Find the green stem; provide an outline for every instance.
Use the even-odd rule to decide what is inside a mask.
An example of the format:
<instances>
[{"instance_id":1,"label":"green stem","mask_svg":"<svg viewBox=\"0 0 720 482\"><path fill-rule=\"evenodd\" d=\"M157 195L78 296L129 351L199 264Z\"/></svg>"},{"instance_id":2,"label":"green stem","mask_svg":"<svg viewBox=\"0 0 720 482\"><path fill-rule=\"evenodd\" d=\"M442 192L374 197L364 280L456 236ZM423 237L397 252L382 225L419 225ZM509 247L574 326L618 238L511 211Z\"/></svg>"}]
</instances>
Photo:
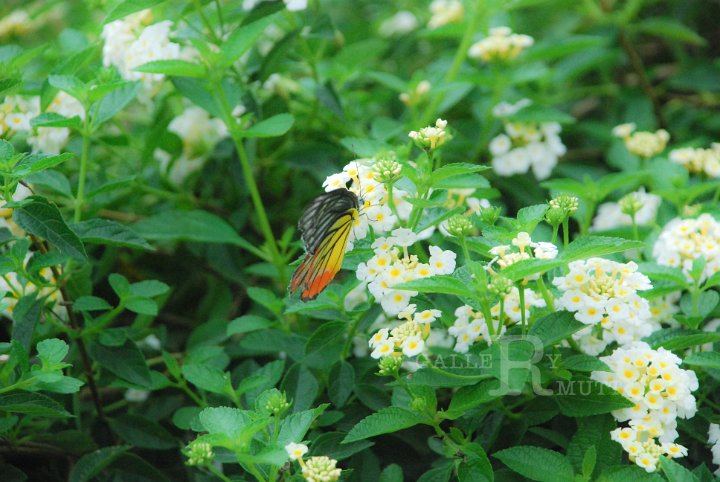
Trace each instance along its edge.
<instances>
[{"instance_id":1,"label":"green stem","mask_svg":"<svg viewBox=\"0 0 720 482\"><path fill-rule=\"evenodd\" d=\"M86 113L83 127L81 132L82 136L82 146L80 162L80 167L77 191L75 203L74 216L74 223L78 223L81 221L82 211L85 201L85 187L87 172L88 159L90 140L90 124L89 117Z\"/></svg>"},{"instance_id":2,"label":"green stem","mask_svg":"<svg viewBox=\"0 0 720 482\"><path fill-rule=\"evenodd\" d=\"M521 282L518 287L519 301L521 314L522 332L524 336L527 332L527 325L525 305L524 287Z\"/></svg>"},{"instance_id":3,"label":"green stem","mask_svg":"<svg viewBox=\"0 0 720 482\"><path fill-rule=\"evenodd\" d=\"M637 227L636 216L634 212L632 215L631 213L631 219L633 238L635 240L639 240L638 225Z\"/></svg>"},{"instance_id":4,"label":"green stem","mask_svg":"<svg viewBox=\"0 0 720 482\"><path fill-rule=\"evenodd\" d=\"M542 297L546 303L547 308L553 311L555 310L554 305L554 298L548 289L541 275L541 277L537 279L537 284L540 289Z\"/></svg>"},{"instance_id":5,"label":"green stem","mask_svg":"<svg viewBox=\"0 0 720 482\"><path fill-rule=\"evenodd\" d=\"M217 83L215 87L217 99L222 110L223 120L233 140L241 165L247 188L250 194L258 221L260 229L265 239L273 263L278 272L279 282L284 285L287 281L285 275L285 261L279 252L278 245L271 228L254 176L243 142L242 133L239 131L238 124L232 114L232 110L230 106L221 83Z\"/></svg>"},{"instance_id":6,"label":"green stem","mask_svg":"<svg viewBox=\"0 0 720 482\"><path fill-rule=\"evenodd\" d=\"M569 221L567 218L562 222L563 228L563 238L564 248L568 248L567 247L569 243Z\"/></svg>"},{"instance_id":7,"label":"green stem","mask_svg":"<svg viewBox=\"0 0 720 482\"><path fill-rule=\"evenodd\" d=\"M465 59L472 40L472 38L484 16L484 11L483 7L486 2L482 1L477 1L475 6L472 10L461 41L454 55L453 61L443 80L445 84L449 83L455 80ZM443 93L435 96L433 100L428 106L419 123L420 128L427 125L437 110L444 97Z\"/></svg>"},{"instance_id":8,"label":"green stem","mask_svg":"<svg viewBox=\"0 0 720 482\"><path fill-rule=\"evenodd\" d=\"M219 469L212 464L208 464L207 466L208 470L214 474L216 476L225 482L232 482L232 479L231 479L223 474Z\"/></svg>"}]
</instances>

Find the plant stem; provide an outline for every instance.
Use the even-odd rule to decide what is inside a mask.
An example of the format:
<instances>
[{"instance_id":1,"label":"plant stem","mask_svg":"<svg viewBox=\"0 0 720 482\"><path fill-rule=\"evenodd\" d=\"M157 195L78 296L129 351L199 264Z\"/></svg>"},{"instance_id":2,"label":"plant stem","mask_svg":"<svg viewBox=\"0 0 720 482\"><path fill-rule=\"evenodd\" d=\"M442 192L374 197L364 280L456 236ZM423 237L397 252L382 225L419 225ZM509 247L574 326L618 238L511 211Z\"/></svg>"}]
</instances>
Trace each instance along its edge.
<instances>
[{"instance_id":1,"label":"plant stem","mask_svg":"<svg viewBox=\"0 0 720 482\"><path fill-rule=\"evenodd\" d=\"M547 308L553 311L555 310L554 305L554 298L548 289L541 275L541 277L537 279L537 284L540 289L542 296L546 303Z\"/></svg>"},{"instance_id":2,"label":"plant stem","mask_svg":"<svg viewBox=\"0 0 720 482\"><path fill-rule=\"evenodd\" d=\"M519 301L521 314L522 332L524 336L527 332L527 322L526 317L525 304L524 287L521 282L518 287Z\"/></svg>"},{"instance_id":3,"label":"plant stem","mask_svg":"<svg viewBox=\"0 0 720 482\"><path fill-rule=\"evenodd\" d=\"M80 162L80 168L74 212L74 223L80 222L82 215L82 209L85 202L84 196L85 192L85 184L86 180L90 138L90 130L89 117L86 113L81 135L82 133L82 146Z\"/></svg>"}]
</instances>

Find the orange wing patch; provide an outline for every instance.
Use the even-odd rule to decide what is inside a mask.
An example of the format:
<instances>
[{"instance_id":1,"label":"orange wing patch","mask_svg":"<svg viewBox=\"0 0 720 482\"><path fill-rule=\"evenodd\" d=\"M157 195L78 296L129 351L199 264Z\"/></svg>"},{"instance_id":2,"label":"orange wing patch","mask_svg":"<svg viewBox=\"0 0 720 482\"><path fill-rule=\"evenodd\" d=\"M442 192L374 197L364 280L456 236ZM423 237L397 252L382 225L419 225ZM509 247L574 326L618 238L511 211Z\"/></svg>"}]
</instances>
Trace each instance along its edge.
<instances>
[{"instance_id":1,"label":"orange wing patch","mask_svg":"<svg viewBox=\"0 0 720 482\"><path fill-rule=\"evenodd\" d=\"M358 215L358 211L354 208L349 210L335 221L314 253L308 253L293 275L290 290L293 294L300 288L302 288L300 299L304 301L315 299L335 277L341 266L343 261L348 238L354 221Z\"/></svg>"}]
</instances>

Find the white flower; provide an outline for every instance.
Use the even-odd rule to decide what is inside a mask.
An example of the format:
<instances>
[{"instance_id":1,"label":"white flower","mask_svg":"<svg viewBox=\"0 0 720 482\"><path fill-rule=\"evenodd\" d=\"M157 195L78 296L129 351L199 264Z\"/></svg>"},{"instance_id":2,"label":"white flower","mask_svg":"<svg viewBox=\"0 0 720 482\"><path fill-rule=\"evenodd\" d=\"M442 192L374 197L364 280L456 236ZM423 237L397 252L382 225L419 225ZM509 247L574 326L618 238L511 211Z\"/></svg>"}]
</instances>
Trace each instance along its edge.
<instances>
[{"instance_id":1,"label":"white flower","mask_svg":"<svg viewBox=\"0 0 720 482\"><path fill-rule=\"evenodd\" d=\"M399 228L392 231L391 236L389 240L393 245L406 247L414 244L417 240L417 236L412 230L405 228Z\"/></svg>"},{"instance_id":2,"label":"white flower","mask_svg":"<svg viewBox=\"0 0 720 482\"><path fill-rule=\"evenodd\" d=\"M498 27L490 29L490 35L470 47L468 54L469 57L481 60L485 62L502 61L512 60L522 53L524 49L533 45L534 41L532 37L520 34L513 34L511 29L507 27Z\"/></svg>"},{"instance_id":3,"label":"white flower","mask_svg":"<svg viewBox=\"0 0 720 482\"><path fill-rule=\"evenodd\" d=\"M648 301L640 297L636 292L652 288L650 281L646 276L637 271L637 265L632 262L623 264L600 258L591 258L587 260L570 262L568 275L553 278L553 284L564 293L557 301L558 308L565 309L574 313L577 320L590 326L586 330L582 330L573 335L583 350L588 354L595 355L604 349L607 344L614 341L621 345L641 339L660 328L659 324L652 321Z\"/></svg>"},{"instance_id":4,"label":"white flower","mask_svg":"<svg viewBox=\"0 0 720 482\"><path fill-rule=\"evenodd\" d=\"M720 425L712 423L709 425L708 438L708 443L712 444L711 451L713 456L712 460L714 464L718 466L715 472L716 476L720 475Z\"/></svg>"},{"instance_id":5,"label":"white flower","mask_svg":"<svg viewBox=\"0 0 720 482\"><path fill-rule=\"evenodd\" d=\"M534 249L534 257L540 259L553 259L557 258L558 250L557 246L552 243L546 242L539 242L531 244Z\"/></svg>"},{"instance_id":6,"label":"white flower","mask_svg":"<svg viewBox=\"0 0 720 482\"><path fill-rule=\"evenodd\" d=\"M611 229L622 226L630 226L632 223L632 218L627 214L623 213L619 203L613 202L601 203L598 209L597 214L593 221L592 230L598 231ZM635 222L639 225L646 225L654 222L660 205L662 200L659 196L645 192L644 188L632 193L643 206L635 213Z\"/></svg>"},{"instance_id":7,"label":"white flower","mask_svg":"<svg viewBox=\"0 0 720 482\"><path fill-rule=\"evenodd\" d=\"M431 323L437 319L442 315L441 311L436 309L431 309L429 310L425 310L414 315L414 321L419 324L427 324Z\"/></svg>"},{"instance_id":8,"label":"white flower","mask_svg":"<svg viewBox=\"0 0 720 482\"><path fill-rule=\"evenodd\" d=\"M529 234L526 232L521 232L516 235L516 237L512 239L512 245L516 246L522 251L527 247L531 245L532 241Z\"/></svg>"},{"instance_id":9,"label":"white flower","mask_svg":"<svg viewBox=\"0 0 720 482\"><path fill-rule=\"evenodd\" d=\"M307 445L299 443L291 442L285 446L286 452L287 450L288 455L291 460L296 460L300 458L308 452L308 448Z\"/></svg>"},{"instance_id":10,"label":"white flower","mask_svg":"<svg viewBox=\"0 0 720 482\"><path fill-rule=\"evenodd\" d=\"M306 9L307 7L307 0L283 0L286 6L287 10L292 11L301 11Z\"/></svg>"},{"instance_id":11,"label":"white flower","mask_svg":"<svg viewBox=\"0 0 720 482\"><path fill-rule=\"evenodd\" d=\"M414 335L406 338L402 344L402 350L404 355L408 357L412 357L417 355L421 353L424 349L425 343L419 336Z\"/></svg>"},{"instance_id":12,"label":"white flower","mask_svg":"<svg viewBox=\"0 0 720 482\"><path fill-rule=\"evenodd\" d=\"M455 270L457 254L455 252L448 250L443 251L442 249L436 246L430 246L429 251L431 256L429 261L431 272L437 275L443 275L450 274Z\"/></svg>"},{"instance_id":13,"label":"white flower","mask_svg":"<svg viewBox=\"0 0 720 482\"><path fill-rule=\"evenodd\" d=\"M619 125L615 126L612 130L612 135L616 137L625 138L629 137L636 129L636 123L626 123Z\"/></svg>"},{"instance_id":14,"label":"white flower","mask_svg":"<svg viewBox=\"0 0 720 482\"><path fill-rule=\"evenodd\" d=\"M372 353L371 354L372 359L379 359L379 358L391 355L394 351L394 342L386 340L377 344Z\"/></svg>"},{"instance_id":15,"label":"white flower","mask_svg":"<svg viewBox=\"0 0 720 482\"><path fill-rule=\"evenodd\" d=\"M125 391L124 398L129 402L137 403L141 403L147 400L150 392L148 390L144 390L134 389L130 388Z\"/></svg>"},{"instance_id":16,"label":"white flower","mask_svg":"<svg viewBox=\"0 0 720 482\"><path fill-rule=\"evenodd\" d=\"M365 283L360 283L360 284L348 292L343 301L343 306L346 311L351 311L363 303L368 300L368 296L366 287Z\"/></svg>"},{"instance_id":17,"label":"white flower","mask_svg":"<svg viewBox=\"0 0 720 482\"><path fill-rule=\"evenodd\" d=\"M464 8L462 2L458 0L433 0L430 6L430 10L432 16L428 24L429 29L435 29L444 25L462 21L464 14Z\"/></svg>"},{"instance_id":18,"label":"white flower","mask_svg":"<svg viewBox=\"0 0 720 482\"><path fill-rule=\"evenodd\" d=\"M400 35L408 33L414 30L418 27L418 23L417 19L413 13L407 10L403 10L396 13L396 14L382 22L379 28L379 33L384 37L390 37L396 35Z\"/></svg>"},{"instance_id":19,"label":"white flower","mask_svg":"<svg viewBox=\"0 0 720 482\"><path fill-rule=\"evenodd\" d=\"M658 264L682 269L685 273L687 278L691 280L690 272L694 260L702 256L706 259L706 265L701 277L701 282L720 270L720 224L709 214L705 213L700 215L697 219L684 219L676 218L666 224L659 236L653 248L653 255Z\"/></svg>"}]
</instances>

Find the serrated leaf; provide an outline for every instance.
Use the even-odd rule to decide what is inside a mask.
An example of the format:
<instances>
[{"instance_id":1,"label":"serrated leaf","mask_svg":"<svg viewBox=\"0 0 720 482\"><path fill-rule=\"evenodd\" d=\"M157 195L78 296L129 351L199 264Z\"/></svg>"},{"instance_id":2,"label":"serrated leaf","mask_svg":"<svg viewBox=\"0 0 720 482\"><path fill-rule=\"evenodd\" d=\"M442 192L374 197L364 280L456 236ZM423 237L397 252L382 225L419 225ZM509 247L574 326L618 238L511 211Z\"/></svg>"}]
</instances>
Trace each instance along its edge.
<instances>
[{"instance_id":1,"label":"serrated leaf","mask_svg":"<svg viewBox=\"0 0 720 482\"><path fill-rule=\"evenodd\" d=\"M683 364L687 365L720 370L720 353L715 351L705 352L692 353L683 359Z\"/></svg>"},{"instance_id":2,"label":"serrated leaf","mask_svg":"<svg viewBox=\"0 0 720 482\"><path fill-rule=\"evenodd\" d=\"M44 112L31 119L31 126L36 127L72 128L78 130L81 126L81 120L79 116L74 116L69 118L54 112Z\"/></svg>"},{"instance_id":3,"label":"serrated leaf","mask_svg":"<svg viewBox=\"0 0 720 482\"><path fill-rule=\"evenodd\" d=\"M579 379L564 381L558 381L553 399L557 404L560 410L564 415L572 417L582 417L607 413L619 409L633 407L634 403L628 400L611 388L593 380Z\"/></svg>"},{"instance_id":4,"label":"serrated leaf","mask_svg":"<svg viewBox=\"0 0 720 482\"><path fill-rule=\"evenodd\" d=\"M254 22L243 26L234 30L228 38L222 45L220 49L219 62L220 66L227 67L234 63L248 50L254 45L256 41L265 30L275 19L275 15L269 15Z\"/></svg>"},{"instance_id":5,"label":"serrated leaf","mask_svg":"<svg viewBox=\"0 0 720 482\"><path fill-rule=\"evenodd\" d=\"M207 74L207 68L203 65L185 60L175 59L170 60L158 60L149 62L141 65L133 69L134 71L147 73L162 74L173 76L178 76L204 78Z\"/></svg>"},{"instance_id":6,"label":"serrated leaf","mask_svg":"<svg viewBox=\"0 0 720 482\"><path fill-rule=\"evenodd\" d=\"M255 138L259 138L276 137L281 136L288 132L294 122L294 118L291 114L283 113L263 120L255 124L241 133L242 137Z\"/></svg>"},{"instance_id":7,"label":"serrated leaf","mask_svg":"<svg viewBox=\"0 0 720 482\"><path fill-rule=\"evenodd\" d=\"M15 413L30 415L48 418L68 418L73 416L61 405L53 399L40 393L34 392L22 392L0 394L0 412Z\"/></svg>"},{"instance_id":8,"label":"serrated leaf","mask_svg":"<svg viewBox=\"0 0 720 482\"><path fill-rule=\"evenodd\" d=\"M109 420L110 425L114 432L118 434L122 440L132 445L143 448L152 449L168 449L177 447L177 443L172 435L158 423L142 416L133 414L123 414L118 417Z\"/></svg>"},{"instance_id":9,"label":"serrated leaf","mask_svg":"<svg viewBox=\"0 0 720 482\"><path fill-rule=\"evenodd\" d=\"M417 279L397 285L393 286L393 289L409 291L415 291L423 293L432 293L451 294L459 296L474 297L476 294L472 292L465 283L458 279L451 276L443 275L438 275L430 277Z\"/></svg>"},{"instance_id":10,"label":"serrated leaf","mask_svg":"<svg viewBox=\"0 0 720 482\"><path fill-rule=\"evenodd\" d=\"M544 347L551 346L560 341L572 335L586 326L575 319L572 313L565 311L562 311L549 314L535 321L528 332L528 335L538 337L542 342Z\"/></svg>"},{"instance_id":11,"label":"serrated leaf","mask_svg":"<svg viewBox=\"0 0 720 482\"><path fill-rule=\"evenodd\" d=\"M152 384L151 374L144 357L135 343L128 339L122 346L116 347L105 346L98 343L91 343L88 348L89 354L94 360L104 368L121 378L139 386L146 388L150 388Z\"/></svg>"},{"instance_id":12,"label":"serrated leaf","mask_svg":"<svg viewBox=\"0 0 720 482\"><path fill-rule=\"evenodd\" d=\"M366 417L356 424L351 430L345 438L342 443L349 443L387 433L396 432L413 426L422 423L422 419L413 412L399 407L387 407L377 412Z\"/></svg>"},{"instance_id":13,"label":"serrated leaf","mask_svg":"<svg viewBox=\"0 0 720 482\"><path fill-rule=\"evenodd\" d=\"M112 447L106 447L87 454L80 458L73 467L69 475L69 482L87 482L98 474L118 457L131 448L130 446L116 446Z\"/></svg>"},{"instance_id":14,"label":"serrated leaf","mask_svg":"<svg viewBox=\"0 0 720 482\"><path fill-rule=\"evenodd\" d=\"M101 244L147 250L150 251L155 249L148 242L131 229L116 222L104 219L92 219L71 225L72 229L83 242L93 244Z\"/></svg>"},{"instance_id":15,"label":"serrated leaf","mask_svg":"<svg viewBox=\"0 0 720 482\"><path fill-rule=\"evenodd\" d=\"M60 363L67 355L69 351L69 347L65 341L56 338L44 340L38 343L36 348L40 359L42 360L44 364L53 365Z\"/></svg>"},{"instance_id":16,"label":"serrated leaf","mask_svg":"<svg viewBox=\"0 0 720 482\"><path fill-rule=\"evenodd\" d=\"M530 480L541 482L572 482L574 477L572 466L566 457L557 452L544 448L529 446L516 446L491 454L496 458L503 462L509 468Z\"/></svg>"},{"instance_id":17,"label":"serrated leaf","mask_svg":"<svg viewBox=\"0 0 720 482\"><path fill-rule=\"evenodd\" d=\"M128 82L127 84L112 91L91 106L90 113L93 128L96 128L113 117L135 98L141 87L140 82Z\"/></svg>"},{"instance_id":18,"label":"serrated leaf","mask_svg":"<svg viewBox=\"0 0 720 482\"><path fill-rule=\"evenodd\" d=\"M81 262L85 262L87 258L84 246L79 238L67 225L57 207L40 196L31 196L29 202L14 210L13 217L16 223L28 232L46 240L61 252Z\"/></svg>"},{"instance_id":19,"label":"serrated leaf","mask_svg":"<svg viewBox=\"0 0 720 482\"><path fill-rule=\"evenodd\" d=\"M183 376L186 380L200 389L219 394L224 394L229 386L229 378L228 374L218 369L211 366L195 364L189 364L187 363L182 366L181 371Z\"/></svg>"},{"instance_id":20,"label":"serrated leaf","mask_svg":"<svg viewBox=\"0 0 720 482\"><path fill-rule=\"evenodd\" d=\"M272 322L264 318L254 315L244 315L231 321L230 321L227 327L227 336L246 333L263 329L272 326Z\"/></svg>"}]
</instances>

